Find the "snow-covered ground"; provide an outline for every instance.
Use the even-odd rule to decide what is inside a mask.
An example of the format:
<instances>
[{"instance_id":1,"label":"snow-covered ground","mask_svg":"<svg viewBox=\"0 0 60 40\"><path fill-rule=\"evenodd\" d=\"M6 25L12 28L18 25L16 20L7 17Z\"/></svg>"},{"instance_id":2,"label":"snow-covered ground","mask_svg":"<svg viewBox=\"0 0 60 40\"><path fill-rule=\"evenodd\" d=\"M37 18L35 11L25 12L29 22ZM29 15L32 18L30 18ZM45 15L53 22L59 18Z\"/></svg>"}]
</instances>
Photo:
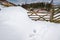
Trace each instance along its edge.
<instances>
[{"instance_id":1,"label":"snow-covered ground","mask_svg":"<svg viewBox=\"0 0 60 40\"><path fill-rule=\"evenodd\" d=\"M42 21L33 21L29 18L27 14L27 10L23 9L25 8L20 7L16 6L18 7L6 7L1 9L0 14L0 40L60 40L60 24L53 23ZM0 5L0 7L1 7L1 6Z\"/></svg>"}]
</instances>

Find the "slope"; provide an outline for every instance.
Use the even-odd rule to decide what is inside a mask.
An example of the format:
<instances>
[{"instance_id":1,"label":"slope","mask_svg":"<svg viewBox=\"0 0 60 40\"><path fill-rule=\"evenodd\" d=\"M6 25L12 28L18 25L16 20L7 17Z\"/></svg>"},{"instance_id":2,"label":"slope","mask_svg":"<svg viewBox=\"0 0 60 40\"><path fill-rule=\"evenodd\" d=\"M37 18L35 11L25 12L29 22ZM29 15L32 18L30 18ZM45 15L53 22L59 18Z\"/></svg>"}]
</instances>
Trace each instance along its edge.
<instances>
[{"instance_id":1,"label":"slope","mask_svg":"<svg viewBox=\"0 0 60 40\"><path fill-rule=\"evenodd\" d=\"M18 6L16 7L7 7L3 8L0 12L0 40L60 40L59 36L60 38L60 24L51 23L49 22L37 21L37 22L30 20L28 16L27 15L27 10L26 10L23 8Z\"/></svg>"}]
</instances>

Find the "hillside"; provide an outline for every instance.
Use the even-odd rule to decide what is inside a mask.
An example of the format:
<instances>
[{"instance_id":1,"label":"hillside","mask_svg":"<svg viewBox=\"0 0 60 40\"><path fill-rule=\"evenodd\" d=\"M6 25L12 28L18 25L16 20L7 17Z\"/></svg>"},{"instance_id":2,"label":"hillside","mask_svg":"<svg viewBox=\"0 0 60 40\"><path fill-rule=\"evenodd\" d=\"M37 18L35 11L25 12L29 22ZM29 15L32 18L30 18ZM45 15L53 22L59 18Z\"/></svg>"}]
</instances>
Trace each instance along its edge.
<instances>
[{"instance_id":1,"label":"hillside","mask_svg":"<svg viewBox=\"0 0 60 40\"><path fill-rule=\"evenodd\" d=\"M43 21L33 21L28 17L27 13L28 11L23 8L18 6L16 7L12 6L14 7L4 7L3 9L1 5L0 7L2 8L0 12L0 40L60 40L60 24L47 22Z\"/></svg>"}]
</instances>

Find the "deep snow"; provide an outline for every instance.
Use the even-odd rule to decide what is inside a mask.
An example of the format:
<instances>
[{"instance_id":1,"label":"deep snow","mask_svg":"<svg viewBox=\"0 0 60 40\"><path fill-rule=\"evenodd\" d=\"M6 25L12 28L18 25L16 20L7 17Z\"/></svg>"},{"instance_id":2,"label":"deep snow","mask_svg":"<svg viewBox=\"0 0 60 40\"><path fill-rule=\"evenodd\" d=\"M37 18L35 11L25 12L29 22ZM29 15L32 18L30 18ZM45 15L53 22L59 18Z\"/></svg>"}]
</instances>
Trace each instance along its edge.
<instances>
[{"instance_id":1,"label":"deep snow","mask_svg":"<svg viewBox=\"0 0 60 40\"><path fill-rule=\"evenodd\" d=\"M42 21L33 21L29 18L27 14L27 10L23 9L25 8L20 7L16 6L18 7L7 7L3 8L0 12L0 40L60 40L60 24L53 23Z\"/></svg>"}]
</instances>

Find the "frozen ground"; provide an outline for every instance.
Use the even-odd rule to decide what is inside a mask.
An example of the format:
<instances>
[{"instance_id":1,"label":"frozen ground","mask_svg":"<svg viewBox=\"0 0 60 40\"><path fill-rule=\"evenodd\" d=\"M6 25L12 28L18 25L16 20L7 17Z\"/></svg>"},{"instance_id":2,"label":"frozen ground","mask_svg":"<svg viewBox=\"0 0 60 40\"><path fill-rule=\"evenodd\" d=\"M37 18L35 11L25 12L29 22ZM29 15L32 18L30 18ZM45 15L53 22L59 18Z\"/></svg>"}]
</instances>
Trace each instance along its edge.
<instances>
[{"instance_id":1,"label":"frozen ground","mask_svg":"<svg viewBox=\"0 0 60 40\"><path fill-rule=\"evenodd\" d=\"M21 7L4 7L6 8L2 8L2 10L0 12L0 40L60 40L60 24L53 23L40 21L33 21L30 19L29 18L27 15L27 10L26 10Z\"/></svg>"}]
</instances>

